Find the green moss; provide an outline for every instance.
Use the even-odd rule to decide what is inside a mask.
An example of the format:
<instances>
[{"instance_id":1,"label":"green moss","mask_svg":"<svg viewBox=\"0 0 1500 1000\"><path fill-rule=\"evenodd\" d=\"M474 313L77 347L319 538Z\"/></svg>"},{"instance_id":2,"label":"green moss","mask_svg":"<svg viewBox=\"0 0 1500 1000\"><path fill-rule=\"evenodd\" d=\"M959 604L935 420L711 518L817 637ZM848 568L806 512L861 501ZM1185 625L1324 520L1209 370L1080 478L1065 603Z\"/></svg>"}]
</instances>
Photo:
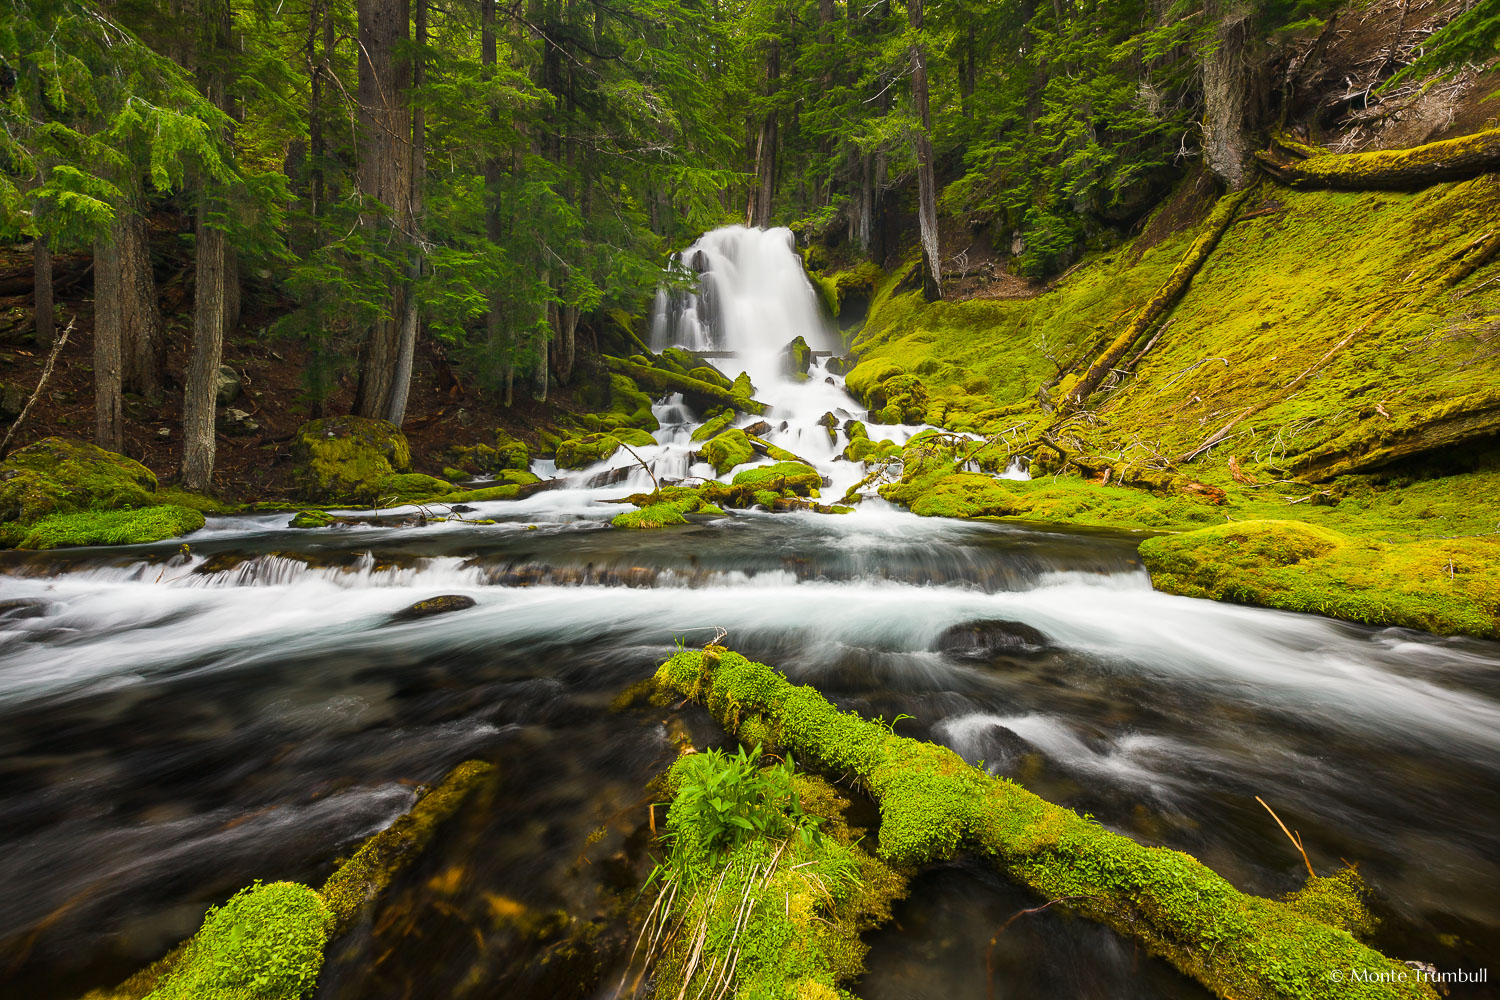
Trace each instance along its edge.
<instances>
[{"instance_id":1,"label":"green moss","mask_svg":"<svg viewBox=\"0 0 1500 1000\"><path fill-rule=\"evenodd\" d=\"M456 487L444 480L418 473L407 473L388 476L374 483L371 488L372 495L379 502L387 504L429 500L456 492Z\"/></svg>"},{"instance_id":2,"label":"green moss","mask_svg":"<svg viewBox=\"0 0 1500 1000\"><path fill-rule=\"evenodd\" d=\"M613 456L620 448L622 443L638 448L654 445L656 440L647 432L634 429L626 429L607 433L597 433L563 441L557 447L556 462L559 469L577 469L586 467Z\"/></svg>"},{"instance_id":3,"label":"green moss","mask_svg":"<svg viewBox=\"0 0 1500 1000\"><path fill-rule=\"evenodd\" d=\"M691 434L691 440L695 442L707 441L720 433L734 423L737 415L732 409L726 409L719 412L707 414L705 421Z\"/></svg>"},{"instance_id":4,"label":"green moss","mask_svg":"<svg viewBox=\"0 0 1500 1000\"><path fill-rule=\"evenodd\" d=\"M1369 907L1369 891L1355 868L1346 867L1327 877L1310 876L1303 888L1284 898L1287 905L1313 920L1345 930L1360 940L1370 940L1378 929L1379 923Z\"/></svg>"},{"instance_id":5,"label":"green moss","mask_svg":"<svg viewBox=\"0 0 1500 1000\"><path fill-rule=\"evenodd\" d=\"M610 392L609 396L610 412L618 418L614 422L614 426L632 427L651 432L658 430L660 425L652 410L653 401L650 395L640 390L634 381L622 374L610 374L609 379Z\"/></svg>"},{"instance_id":6,"label":"green moss","mask_svg":"<svg viewBox=\"0 0 1500 1000\"><path fill-rule=\"evenodd\" d=\"M811 349L803 337L799 335L788 344L783 353L783 373L790 378L797 381L803 381L807 379L812 357Z\"/></svg>"},{"instance_id":7,"label":"green moss","mask_svg":"<svg viewBox=\"0 0 1500 1000\"><path fill-rule=\"evenodd\" d=\"M1046 899L1068 898L1074 910L1124 933L1223 997L1337 998L1351 996L1348 985L1329 977L1329 969L1370 969L1377 981L1359 984L1358 996L1435 998L1432 987L1399 974L1405 967L1360 943L1346 929L1310 917L1296 906L1240 893L1225 880L1183 852L1141 845L1067 809L1050 804L1014 783L973 768L947 748L898 737L887 727L838 710L812 688L795 686L769 668L716 646L700 652L682 652L662 665L656 679L664 688L704 703L725 728L736 732L747 720L758 719L757 730L801 759L861 782L880 808L879 853L898 866L938 861L965 849L989 857L1000 870Z\"/></svg>"},{"instance_id":8,"label":"green moss","mask_svg":"<svg viewBox=\"0 0 1500 1000\"><path fill-rule=\"evenodd\" d=\"M612 519L611 523L614 527L629 529L647 529L660 528L668 525L686 523L687 520L677 506L669 503L652 504L644 508L619 514Z\"/></svg>"},{"instance_id":9,"label":"green moss","mask_svg":"<svg viewBox=\"0 0 1500 1000\"><path fill-rule=\"evenodd\" d=\"M194 509L206 515L231 513L238 509L238 505L228 504L211 497L172 486L158 486L155 494L156 502Z\"/></svg>"},{"instance_id":10,"label":"green moss","mask_svg":"<svg viewBox=\"0 0 1500 1000\"><path fill-rule=\"evenodd\" d=\"M733 478L733 485L754 487L762 489L771 488L782 491L790 491L802 496L808 496L822 485L821 475L814 469L799 462L779 462L771 465L755 467L741 471Z\"/></svg>"},{"instance_id":11,"label":"green moss","mask_svg":"<svg viewBox=\"0 0 1500 1000\"><path fill-rule=\"evenodd\" d=\"M331 501L366 498L383 481L396 474L410 472L410 451L404 434L389 422L350 416L340 416L309 422L297 430L293 444L294 477L303 495L314 500Z\"/></svg>"},{"instance_id":12,"label":"green moss","mask_svg":"<svg viewBox=\"0 0 1500 1000\"><path fill-rule=\"evenodd\" d=\"M749 379L745 379L744 386L737 378L730 389L663 368L653 367L631 361L605 357L605 364L615 373L627 376L640 386L658 394L681 392L694 405L701 408L715 405L728 406L739 411L759 415L765 413L764 405L750 398Z\"/></svg>"},{"instance_id":13,"label":"green moss","mask_svg":"<svg viewBox=\"0 0 1500 1000\"><path fill-rule=\"evenodd\" d=\"M0 466L0 521L30 524L50 515L93 510L111 510L146 507L157 503L157 478L139 462L84 442L49 437L13 452Z\"/></svg>"},{"instance_id":14,"label":"green moss","mask_svg":"<svg viewBox=\"0 0 1500 1000\"><path fill-rule=\"evenodd\" d=\"M452 446L444 452L444 460L451 468L444 471L445 477L462 479L464 475L491 474L507 470L527 470L530 464L529 450L524 443L515 441L497 430L497 445L481 443L469 446ZM449 475L449 471L457 471L456 475Z\"/></svg>"},{"instance_id":15,"label":"green moss","mask_svg":"<svg viewBox=\"0 0 1500 1000\"><path fill-rule=\"evenodd\" d=\"M721 432L703 443L699 451L700 458L712 466L718 475L724 475L737 466L755 460L756 453L749 439L742 429L729 429Z\"/></svg>"},{"instance_id":16,"label":"green moss","mask_svg":"<svg viewBox=\"0 0 1500 1000\"><path fill-rule=\"evenodd\" d=\"M1186 596L1207 597L1286 610L1318 613L1374 625L1397 625L1435 633L1500 638L1500 537L1439 538L1393 543L1354 538L1330 529L1291 521L1245 521L1144 541L1139 550L1157 589Z\"/></svg>"},{"instance_id":17,"label":"green moss","mask_svg":"<svg viewBox=\"0 0 1500 1000\"><path fill-rule=\"evenodd\" d=\"M194 509L169 505L159 505L138 510L92 511L52 515L22 529L16 546L25 549L49 549L73 546L102 545L129 545L155 542L184 535L202 528L205 522L203 514Z\"/></svg>"},{"instance_id":18,"label":"green moss","mask_svg":"<svg viewBox=\"0 0 1500 1000\"><path fill-rule=\"evenodd\" d=\"M223 907L213 907L172 971L149 996L150 1000L297 1000L310 994L315 987L332 917L316 892L292 881L252 885L231 898Z\"/></svg>"},{"instance_id":19,"label":"green moss","mask_svg":"<svg viewBox=\"0 0 1500 1000\"><path fill-rule=\"evenodd\" d=\"M687 373L690 377L718 386L724 389L729 390L733 388L733 382L712 366L700 364L699 366L692 369Z\"/></svg>"},{"instance_id":20,"label":"green moss","mask_svg":"<svg viewBox=\"0 0 1500 1000\"><path fill-rule=\"evenodd\" d=\"M323 510L304 510L298 512L289 523L289 528L304 529L312 529L326 527L334 523L337 518Z\"/></svg>"}]
</instances>

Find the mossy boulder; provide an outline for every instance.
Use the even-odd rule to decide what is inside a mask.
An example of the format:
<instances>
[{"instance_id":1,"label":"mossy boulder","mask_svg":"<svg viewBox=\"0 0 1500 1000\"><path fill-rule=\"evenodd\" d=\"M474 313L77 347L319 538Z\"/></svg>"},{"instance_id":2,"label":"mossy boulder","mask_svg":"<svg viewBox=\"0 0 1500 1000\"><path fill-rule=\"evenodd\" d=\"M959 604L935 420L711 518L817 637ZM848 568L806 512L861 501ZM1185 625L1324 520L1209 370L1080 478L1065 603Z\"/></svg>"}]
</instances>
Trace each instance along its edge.
<instances>
[{"instance_id":1,"label":"mossy boulder","mask_svg":"<svg viewBox=\"0 0 1500 1000\"><path fill-rule=\"evenodd\" d=\"M728 428L735 420L737 415L734 410L726 408L722 410L712 411L705 415L705 421L691 434L691 441L700 442L709 440Z\"/></svg>"},{"instance_id":2,"label":"mossy boulder","mask_svg":"<svg viewBox=\"0 0 1500 1000\"><path fill-rule=\"evenodd\" d=\"M156 477L149 469L132 459L85 442L49 437L15 451L0 466L0 521L30 524L50 515L93 510L115 510L148 507L158 503Z\"/></svg>"},{"instance_id":3,"label":"mossy boulder","mask_svg":"<svg viewBox=\"0 0 1500 1000\"><path fill-rule=\"evenodd\" d=\"M691 370L702 365L702 361L697 356L682 348L674 347L667 347L658 357L658 367L664 367L681 375L689 375Z\"/></svg>"},{"instance_id":4,"label":"mossy boulder","mask_svg":"<svg viewBox=\"0 0 1500 1000\"><path fill-rule=\"evenodd\" d=\"M330 501L368 497L381 483L396 474L411 472L410 449L405 435L394 425L386 421L347 415L310 421L297 430L292 447L293 475L303 496L317 501Z\"/></svg>"},{"instance_id":5,"label":"mossy boulder","mask_svg":"<svg viewBox=\"0 0 1500 1000\"><path fill-rule=\"evenodd\" d=\"M705 442L699 452L700 458L712 466L718 475L724 475L737 466L752 461L756 458L756 453L750 440L744 431L739 429L732 429L721 432Z\"/></svg>"},{"instance_id":6,"label":"mossy boulder","mask_svg":"<svg viewBox=\"0 0 1500 1000\"><path fill-rule=\"evenodd\" d=\"M812 359L812 353L810 348L803 337L799 335L784 348L782 354L782 362L783 374L792 379L799 381L806 380Z\"/></svg>"},{"instance_id":7,"label":"mossy boulder","mask_svg":"<svg viewBox=\"0 0 1500 1000\"><path fill-rule=\"evenodd\" d=\"M295 529L313 529L331 526L338 519L326 511L313 509L300 511L293 517L288 526Z\"/></svg>"},{"instance_id":8,"label":"mossy boulder","mask_svg":"<svg viewBox=\"0 0 1500 1000\"><path fill-rule=\"evenodd\" d=\"M504 470L526 470L530 467L531 456L526 445L497 430L495 444L479 443L467 446L457 445L449 448L443 454L443 460L453 471L471 475L495 473Z\"/></svg>"},{"instance_id":9,"label":"mossy boulder","mask_svg":"<svg viewBox=\"0 0 1500 1000\"><path fill-rule=\"evenodd\" d=\"M1147 539L1139 548L1155 588L1169 593L1327 615L1378 626L1401 626L1441 634L1466 634L1486 638L1500 638L1500 536L1419 539L1395 543L1352 537L1328 528L1293 521L1261 520L1224 524L1182 534Z\"/></svg>"},{"instance_id":10,"label":"mossy boulder","mask_svg":"<svg viewBox=\"0 0 1500 1000\"><path fill-rule=\"evenodd\" d=\"M407 473L388 476L374 484L373 499L382 504L405 503L433 499L457 492L457 488L445 480L419 473Z\"/></svg>"},{"instance_id":11,"label":"mossy boulder","mask_svg":"<svg viewBox=\"0 0 1500 1000\"><path fill-rule=\"evenodd\" d=\"M730 390L734 396L743 399L748 399L753 396L755 389L748 373L742 371L733 381Z\"/></svg>"},{"instance_id":12,"label":"mossy boulder","mask_svg":"<svg viewBox=\"0 0 1500 1000\"><path fill-rule=\"evenodd\" d=\"M612 457L620 448L622 443L636 448L653 446L656 442L654 438L644 431L628 428L605 433L595 433L563 441L557 446L556 463L559 469L580 469Z\"/></svg>"},{"instance_id":13,"label":"mossy boulder","mask_svg":"<svg viewBox=\"0 0 1500 1000\"><path fill-rule=\"evenodd\" d=\"M416 602L392 615L391 622L407 622L469 609L477 605L475 599L466 595L443 595Z\"/></svg>"},{"instance_id":14,"label":"mossy boulder","mask_svg":"<svg viewBox=\"0 0 1500 1000\"><path fill-rule=\"evenodd\" d=\"M791 492L801 496L812 496L823 484L822 476L815 469L799 462L779 462L771 465L759 466L739 472L732 481L732 485Z\"/></svg>"},{"instance_id":15,"label":"mossy boulder","mask_svg":"<svg viewBox=\"0 0 1500 1000\"><path fill-rule=\"evenodd\" d=\"M615 528L634 529L652 529L664 527L668 525L687 523L687 517L672 503L658 503L636 510L618 514L610 521Z\"/></svg>"},{"instance_id":16,"label":"mossy boulder","mask_svg":"<svg viewBox=\"0 0 1500 1000\"><path fill-rule=\"evenodd\" d=\"M184 535L202 528L206 522L203 514L191 508L163 504L144 508L107 511L81 511L44 517L27 527L12 530L18 535L16 547L24 549L48 549L77 546L146 544Z\"/></svg>"}]
</instances>

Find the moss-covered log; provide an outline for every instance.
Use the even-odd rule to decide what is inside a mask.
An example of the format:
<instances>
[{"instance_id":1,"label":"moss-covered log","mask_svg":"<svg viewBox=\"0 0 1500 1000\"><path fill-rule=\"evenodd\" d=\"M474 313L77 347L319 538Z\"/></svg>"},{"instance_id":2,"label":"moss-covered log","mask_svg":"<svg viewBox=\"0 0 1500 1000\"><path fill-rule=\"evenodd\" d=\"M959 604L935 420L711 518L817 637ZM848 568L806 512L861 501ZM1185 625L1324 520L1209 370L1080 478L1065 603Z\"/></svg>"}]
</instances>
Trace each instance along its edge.
<instances>
[{"instance_id":1,"label":"moss-covered log","mask_svg":"<svg viewBox=\"0 0 1500 1000\"><path fill-rule=\"evenodd\" d=\"M1353 190L1415 190L1441 182L1463 180L1500 169L1500 128L1406 149L1337 154L1327 152L1295 161L1283 160L1268 152L1258 152L1256 156L1266 171L1278 180L1293 187ZM1294 149L1300 155L1306 155L1308 147L1298 144Z\"/></svg>"},{"instance_id":2,"label":"moss-covered log","mask_svg":"<svg viewBox=\"0 0 1500 1000\"><path fill-rule=\"evenodd\" d=\"M1066 408L1075 409L1082 406L1138 339L1162 318L1186 291L1191 281L1212 253L1223 234L1235 220L1241 207L1255 188L1253 186L1221 198L1205 223L1201 234L1197 237L1164 283L1137 313L1129 325L1105 349L1093 362L1068 395Z\"/></svg>"},{"instance_id":3,"label":"moss-covered log","mask_svg":"<svg viewBox=\"0 0 1500 1000\"><path fill-rule=\"evenodd\" d=\"M1414 412L1398 412L1389 417L1373 411L1363 415L1363 419L1346 433L1316 448L1292 458L1287 464L1288 470L1300 477L1316 482L1327 481L1342 475L1368 472L1398 461L1461 447L1500 435L1500 390L1490 390L1464 396Z\"/></svg>"},{"instance_id":4,"label":"moss-covered log","mask_svg":"<svg viewBox=\"0 0 1500 1000\"><path fill-rule=\"evenodd\" d=\"M656 675L659 685L705 704L720 722L746 742L780 746L864 785L880 807L879 853L895 864L925 864L968 849L990 857L1003 872L1048 899L1066 899L1077 911L1130 936L1224 998L1317 998L1436 997L1436 993L1402 964L1364 945L1343 927L1310 916L1296 904L1247 895L1193 858L1179 851L1145 846L971 766L947 748L896 736L886 727L837 710L812 687L796 686L769 668L716 646L700 652L682 652L665 663Z\"/></svg>"},{"instance_id":5,"label":"moss-covered log","mask_svg":"<svg viewBox=\"0 0 1500 1000\"><path fill-rule=\"evenodd\" d=\"M728 406L738 411L755 415L764 415L766 407L757 401L698 379L612 357L605 357L605 362L612 372L627 376L644 388L657 393L681 392L691 400L697 400L701 404Z\"/></svg>"}]
</instances>

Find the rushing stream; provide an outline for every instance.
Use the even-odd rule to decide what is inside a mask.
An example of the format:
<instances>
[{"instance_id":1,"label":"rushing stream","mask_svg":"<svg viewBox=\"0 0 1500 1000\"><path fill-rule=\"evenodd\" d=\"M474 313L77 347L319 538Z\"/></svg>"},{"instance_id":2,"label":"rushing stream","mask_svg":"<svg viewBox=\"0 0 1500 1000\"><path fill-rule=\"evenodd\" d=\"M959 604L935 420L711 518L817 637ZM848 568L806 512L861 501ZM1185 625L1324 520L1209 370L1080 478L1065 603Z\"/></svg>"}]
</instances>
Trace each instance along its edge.
<instances>
[{"instance_id":1,"label":"rushing stream","mask_svg":"<svg viewBox=\"0 0 1500 1000\"><path fill-rule=\"evenodd\" d=\"M639 879L648 780L673 758L666 719L681 718L700 745L717 737L701 711L610 710L611 699L654 669L679 640L699 646L723 627L729 644L869 716L906 714L897 731L933 740L1138 839L1189 851L1246 891L1274 895L1298 887L1302 861L1254 797L1262 796L1301 837L1322 872L1355 861L1383 906L1382 949L1449 968L1480 969L1500 951L1500 646L1155 594L1127 536L918 518L872 499L847 516L749 511L668 531L613 531L613 500L650 484L626 452L525 501L476 505L495 524L290 531L287 514L212 519L184 554L177 545L0 556L0 598L37 601L0 620L0 993L65 998L122 978L194 930L205 908L258 878L319 880L355 844L409 807L417 785L470 757L496 761L503 777L487 808L467 810L331 959L320 997L556 996L547 979L505 980L531 946L523 936L481 933L507 905L591 916L597 887ZM1203 991L1113 933L1054 909L1001 925L1037 901L971 860L921 873L892 926L876 933L864 997L1003 997L1200 997ZM817 350L834 349L785 231L711 233L682 258L706 277L699 295L658 298L657 343L734 351L772 411L770 440L818 464L834 497L862 477L817 419L864 415L820 362L803 384L781 378L779 350L799 333ZM665 479L713 473L690 459L694 417L676 397L659 404L658 446L637 451ZM1021 623L1041 633L1031 642L968 658L936 650L945 628L982 619ZM440 593L472 596L475 608L396 624L393 612ZM591 882L576 873L590 834L608 849ZM919 428L870 426L870 437L903 440ZM617 941L599 943L607 970L620 968ZM625 481L589 487L617 467Z\"/></svg>"}]
</instances>

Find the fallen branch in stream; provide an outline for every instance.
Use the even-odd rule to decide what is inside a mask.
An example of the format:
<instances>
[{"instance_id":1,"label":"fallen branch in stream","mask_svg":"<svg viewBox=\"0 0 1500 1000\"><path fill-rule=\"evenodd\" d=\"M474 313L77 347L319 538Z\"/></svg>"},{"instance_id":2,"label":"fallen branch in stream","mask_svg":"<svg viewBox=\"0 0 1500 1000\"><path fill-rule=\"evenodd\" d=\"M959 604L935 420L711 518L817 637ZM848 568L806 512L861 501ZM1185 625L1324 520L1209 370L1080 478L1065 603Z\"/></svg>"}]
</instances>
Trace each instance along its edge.
<instances>
[{"instance_id":1,"label":"fallen branch in stream","mask_svg":"<svg viewBox=\"0 0 1500 1000\"><path fill-rule=\"evenodd\" d=\"M1295 835L1290 831L1275 812L1258 794L1256 799L1271 815L1283 832L1294 845L1302 856L1310 877L1316 879L1316 874L1304 847L1299 832Z\"/></svg>"}]
</instances>

